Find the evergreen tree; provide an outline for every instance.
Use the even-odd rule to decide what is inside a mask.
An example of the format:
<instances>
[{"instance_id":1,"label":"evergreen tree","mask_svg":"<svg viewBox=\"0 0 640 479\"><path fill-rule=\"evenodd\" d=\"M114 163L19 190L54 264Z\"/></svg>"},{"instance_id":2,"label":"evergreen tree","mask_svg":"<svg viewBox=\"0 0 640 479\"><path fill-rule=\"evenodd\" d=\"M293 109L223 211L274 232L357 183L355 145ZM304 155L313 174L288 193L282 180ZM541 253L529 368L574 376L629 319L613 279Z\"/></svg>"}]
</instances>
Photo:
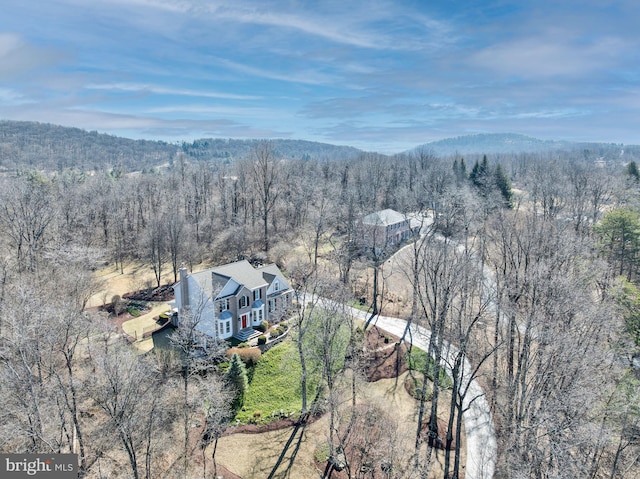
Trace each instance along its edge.
<instances>
[{"instance_id":1,"label":"evergreen tree","mask_svg":"<svg viewBox=\"0 0 640 479\"><path fill-rule=\"evenodd\" d=\"M465 158L461 158L459 163L458 159L454 159L453 168L454 175L458 184L467 179L467 175L466 166L464 159Z\"/></svg>"},{"instance_id":2,"label":"evergreen tree","mask_svg":"<svg viewBox=\"0 0 640 479\"><path fill-rule=\"evenodd\" d=\"M507 206L511 206L512 194L512 190L510 181L503 169L502 165L498 164L495 170L495 181L496 185L500 192Z\"/></svg>"},{"instance_id":3,"label":"evergreen tree","mask_svg":"<svg viewBox=\"0 0 640 479\"><path fill-rule=\"evenodd\" d=\"M490 185L488 183L488 178L490 174L488 162L486 155L484 155L482 162L476 161L470 174L469 178L473 184L475 186L481 189L483 195L487 193L487 190Z\"/></svg>"},{"instance_id":4,"label":"evergreen tree","mask_svg":"<svg viewBox=\"0 0 640 479\"><path fill-rule=\"evenodd\" d=\"M640 251L640 215L636 212L628 209L620 208L607 212L600 223L594 227L595 232L600 236L601 250L615 266L619 275L626 274L627 280L632 281L636 269L638 252Z\"/></svg>"},{"instance_id":5,"label":"evergreen tree","mask_svg":"<svg viewBox=\"0 0 640 479\"><path fill-rule=\"evenodd\" d=\"M640 182L640 172L637 165L635 161L631 161L626 167L625 169L625 173L629 176L636 182Z\"/></svg>"},{"instance_id":6,"label":"evergreen tree","mask_svg":"<svg viewBox=\"0 0 640 479\"><path fill-rule=\"evenodd\" d=\"M234 389L235 397L232 406L235 411L239 410L244 401L244 396L248 386L247 372L244 364L237 353L234 353L230 361L230 365L225 375L226 382Z\"/></svg>"},{"instance_id":7,"label":"evergreen tree","mask_svg":"<svg viewBox=\"0 0 640 479\"><path fill-rule=\"evenodd\" d=\"M467 178L467 174L466 165L464 158L461 158L459 169L460 175L462 179L466 179Z\"/></svg>"}]
</instances>

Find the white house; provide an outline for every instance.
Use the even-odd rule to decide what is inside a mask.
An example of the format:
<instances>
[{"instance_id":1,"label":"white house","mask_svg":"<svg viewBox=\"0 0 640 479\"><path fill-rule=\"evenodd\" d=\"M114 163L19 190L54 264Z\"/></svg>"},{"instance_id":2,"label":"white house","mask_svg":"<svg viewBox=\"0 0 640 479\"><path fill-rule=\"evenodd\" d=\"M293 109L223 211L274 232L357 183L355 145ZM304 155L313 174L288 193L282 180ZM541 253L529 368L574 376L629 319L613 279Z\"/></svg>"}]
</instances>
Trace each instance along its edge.
<instances>
[{"instance_id":1,"label":"white house","mask_svg":"<svg viewBox=\"0 0 640 479\"><path fill-rule=\"evenodd\" d=\"M235 337L243 341L256 334L254 327L258 326L265 320L272 322L278 321L290 306L293 292L283 274L275 264L254 268L248 261L244 260L189 274L185 268L180 268L180 281L173 286L175 294L175 305L178 315L178 326L185 314L190 314L197 323L196 329L207 336L225 339Z\"/></svg>"}]
</instances>

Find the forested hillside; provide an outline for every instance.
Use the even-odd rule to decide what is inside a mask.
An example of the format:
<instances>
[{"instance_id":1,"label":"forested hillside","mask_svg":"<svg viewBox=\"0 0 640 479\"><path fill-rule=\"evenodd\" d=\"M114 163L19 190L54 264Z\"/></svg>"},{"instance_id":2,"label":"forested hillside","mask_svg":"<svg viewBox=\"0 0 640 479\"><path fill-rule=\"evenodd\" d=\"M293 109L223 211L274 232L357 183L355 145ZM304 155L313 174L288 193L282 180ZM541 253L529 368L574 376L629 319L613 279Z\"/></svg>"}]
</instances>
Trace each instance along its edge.
<instances>
[{"instance_id":1,"label":"forested hillside","mask_svg":"<svg viewBox=\"0 0 640 479\"><path fill-rule=\"evenodd\" d=\"M104 312L85 309L89 298L103 289L93 271L106 267L117 275L134 263L155 274L150 289L175 280L181 263L191 271L245 257L260 262L274 261L285 271L296 291L321 291L335 298L357 300L384 314L396 314L431 331L428 351L437 366L424 360L414 385L416 424L398 424L394 415L384 416L385 431L409 435L411 460L403 462L379 441L364 448L381 452L365 465L394 478L428 477L435 463L446 465L450 477L461 477L463 455L452 443L462 431L463 400L469 400L466 381L456 381L462 369L481 383L492 410L498 446L496 478L637 478L640 449L640 381L632 364L640 343L638 314L640 274L639 172L635 162L586 160L581 150L550 158L541 154L489 155L479 161L438 157L421 151L392 157L369 154L334 159L292 158L275 143L259 142L235 161L208 161L187 156L162 170L133 175L82 172L78 165L96 169L88 155L112 137L33 124L33 142L5 134L4 165L16 165L37 151L67 151L73 170L55 163L56 175L44 175L32 169L0 177L0 428L2 452L79 451L84 477L161 477L202 477L205 449L233 420L228 408L238 399L216 393L224 389L219 359L194 353L192 338L181 336L182 357L153 351L138 357ZM350 424L380 424L379 410L359 411L349 395L365 388L355 329L349 327L349 348L336 346L327 320L309 330L312 317L301 300L290 321L296 356L318 365L322 394L308 396L327 416L327 451L355 440ZM404 263L388 261L395 249L366 250L359 218L386 207L421 219L421 234L409 241ZM457 348L450 366L455 380L441 376L438 359L445 360L445 339ZM227 151L217 142L188 146L187 154ZM112 139L117 143L149 146L148 156L177 146ZM403 280L410 285L408 296L391 295L392 282ZM82 148L63 139L71 131L88 141ZM40 128L55 130L58 139L34 134ZM256 421L272 411L248 411ZM103 303L117 305L123 299L103 297ZM307 348L303 336L321 338ZM361 468L352 469L349 477L362 477ZM437 418L442 407L448 411L445 421Z\"/></svg>"},{"instance_id":2,"label":"forested hillside","mask_svg":"<svg viewBox=\"0 0 640 479\"><path fill-rule=\"evenodd\" d=\"M430 151L434 154L445 156L454 155L471 155L494 154L516 155L523 153L534 153L556 157L582 155L583 159L587 161L603 160L608 161L630 161L640 159L640 145L625 145L610 143L586 143L550 140L542 140L524 135L512 134L476 134L456 137L431 142L418 146L415 150Z\"/></svg>"},{"instance_id":3,"label":"forested hillside","mask_svg":"<svg viewBox=\"0 0 640 479\"><path fill-rule=\"evenodd\" d=\"M0 121L0 171L15 171L21 169L32 169L61 172L66 169L74 168L83 171L103 171L115 168L130 172L148 170L170 164L181 154L194 160L205 161L237 160L246 157L260 140L206 139L173 144L160 141L134 140L91 131L48 124L32 122ZM329 159L352 158L360 153L358 149L298 140L272 140L273 147L283 158L325 160Z\"/></svg>"}]
</instances>

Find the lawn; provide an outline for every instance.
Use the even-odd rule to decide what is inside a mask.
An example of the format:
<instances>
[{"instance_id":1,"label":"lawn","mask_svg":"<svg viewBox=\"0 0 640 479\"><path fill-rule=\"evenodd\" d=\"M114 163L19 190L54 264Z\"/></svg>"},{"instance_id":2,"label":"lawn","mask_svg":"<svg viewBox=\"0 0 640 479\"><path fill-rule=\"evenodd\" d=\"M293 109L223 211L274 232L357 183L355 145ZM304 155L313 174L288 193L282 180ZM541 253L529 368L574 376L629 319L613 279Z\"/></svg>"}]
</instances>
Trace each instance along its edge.
<instances>
[{"instance_id":1,"label":"lawn","mask_svg":"<svg viewBox=\"0 0 640 479\"><path fill-rule=\"evenodd\" d=\"M428 356L426 352L414 346L407 354L407 365L410 370L421 372L425 371L425 367ZM453 385L451 379L442 367L439 372L440 379L439 384L440 388L445 389L451 389ZM429 357L429 367L427 373L427 377L433 381L434 379L434 360Z\"/></svg>"},{"instance_id":2,"label":"lawn","mask_svg":"<svg viewBox=\"0 0 640 479\"><path fill-rule=\"evenodd\" d=\"M278 418L281 411L286 415L298 415L302 407L301 392L301 368L296 348L292 341L288 340L271 349L263 355L253 371L252 378L245 396L244 405L235 417L242 423L252 422L267 423ZM309 375L307 395L309 405L315 397L319 375Z\"/></svg>"}]
</instances>

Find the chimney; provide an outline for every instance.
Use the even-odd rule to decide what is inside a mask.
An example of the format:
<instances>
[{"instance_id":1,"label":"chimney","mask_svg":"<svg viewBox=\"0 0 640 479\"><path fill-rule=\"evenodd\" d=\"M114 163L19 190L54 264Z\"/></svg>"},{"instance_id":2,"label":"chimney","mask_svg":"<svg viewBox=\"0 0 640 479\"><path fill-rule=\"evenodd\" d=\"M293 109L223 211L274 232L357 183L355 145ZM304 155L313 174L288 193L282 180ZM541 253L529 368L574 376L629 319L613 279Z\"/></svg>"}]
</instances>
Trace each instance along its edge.
<instances>
[{"instance_id":1,"label":"chimney","mask_svg":"<svg viewBox=\"0 0 640 479\"><path fill-rule=\"evenodd\" d=\"M189 299L188 276L187 268L183 266L179 270L180 283L181 301L181 310L186 310L189 306Z\"/></svg>"}]
</instances>

